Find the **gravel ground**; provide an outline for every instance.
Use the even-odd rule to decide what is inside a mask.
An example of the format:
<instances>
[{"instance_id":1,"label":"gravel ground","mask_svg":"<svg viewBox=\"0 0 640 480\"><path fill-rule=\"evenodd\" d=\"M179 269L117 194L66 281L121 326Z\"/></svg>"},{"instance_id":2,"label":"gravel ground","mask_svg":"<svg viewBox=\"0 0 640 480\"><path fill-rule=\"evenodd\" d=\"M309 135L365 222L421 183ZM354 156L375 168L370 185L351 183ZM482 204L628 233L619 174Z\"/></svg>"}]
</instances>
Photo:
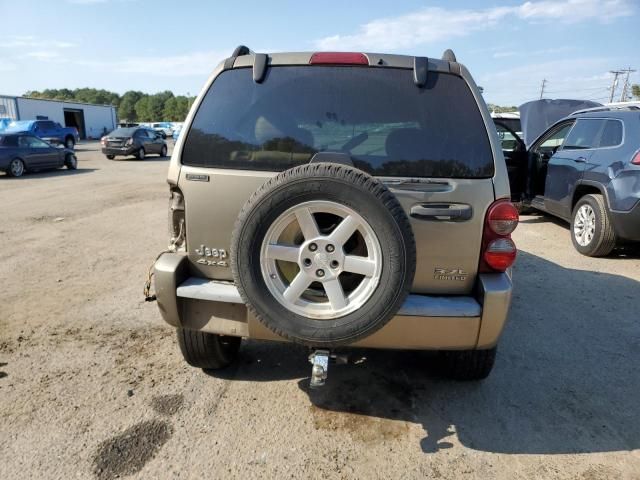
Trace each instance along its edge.
<instances>
[{"instance_id":1,"label":"gravel ground","mask_svg":"<svg viewBox=\"0 0 640 480\"><path fill-rule=\"evenodd\" d=\"M147 266L166 245L167 159L107 161L98 151L97 143L78 145L79 170L33 174L17 180L0 175L0 200L2 207L0 266L0 479L43 478L274 478L493 478L640 479L640 375L640 252L619 252L606 259L589 259L573 251L566 226L544 216L525 216L514 237L521 250L515 270L516 294L493 374L484 382L470 384L447 381L434 376L430 355L421 353L363 351L366 362L332 368L328 385L319 392L307 389L309 367L304 349L287 345L245 342L238 367L213 376L187 366L180 357L173 331L162 323L155 304L143 303L141 290Z\"/></svg>"}]
</instances>

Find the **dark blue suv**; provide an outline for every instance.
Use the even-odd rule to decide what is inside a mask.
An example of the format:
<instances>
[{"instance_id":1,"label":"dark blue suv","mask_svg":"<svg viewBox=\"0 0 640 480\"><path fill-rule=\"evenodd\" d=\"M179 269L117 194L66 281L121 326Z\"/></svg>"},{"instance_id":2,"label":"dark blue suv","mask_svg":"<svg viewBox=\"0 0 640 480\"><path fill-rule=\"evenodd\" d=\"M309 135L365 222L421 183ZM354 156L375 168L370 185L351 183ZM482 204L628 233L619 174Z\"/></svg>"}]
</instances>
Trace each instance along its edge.
<instances>
[{"instance_id":1,"label":"dark blue suv","mask_svg":"<svg viewBox=\"0 0 640 480\"><path fill-rule=\"evenodd\" d=\"M640 107L635 105L615 107L599 107L578 111L554 123L527 146L522 142L517 149L504 152L509 172L513 200L520 203L523 209L532 208L546 212L570 222L573 244L580 253L590 256L603 256L609 254L618 243L629 241L640 241ZM498 130L506 128L497 124Z\"/></svg>"}]
</instances>

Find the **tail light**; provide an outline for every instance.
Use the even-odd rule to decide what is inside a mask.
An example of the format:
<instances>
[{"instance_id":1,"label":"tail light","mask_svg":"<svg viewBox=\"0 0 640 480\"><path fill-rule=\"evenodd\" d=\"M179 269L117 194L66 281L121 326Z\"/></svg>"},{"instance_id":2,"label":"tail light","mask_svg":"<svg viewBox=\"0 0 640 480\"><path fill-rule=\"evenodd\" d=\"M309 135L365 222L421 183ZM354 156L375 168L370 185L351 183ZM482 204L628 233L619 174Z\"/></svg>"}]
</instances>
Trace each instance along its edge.
<instances>
[{"instance_id":1,"label":"tail light","mask_svg":"<svg viewBox=\"0 0 640 480\"><path fill-rule=\"evenodd\" d=\"M129 146L133 144L133 138L131 137L132 138L128 138L125 143L126 146Z\"/></svg>"},{"instance_id":2,"label":"tail light","mask_svg":"<svg viewBox=\"0 0 640 480\"><path fill-rule=\"evenodd\" d=\"M640 150L638 150L634 155L631 161L632 164L636 165L640 165Z\"/></svg>"},{"instance_id":3,"label":"tail light","mask_svg":"<svg viewBox=\"0 0 640 480\"><path fill-rule=\"evenodd\" d=\"M517 249L511 237L511 234L517 226L519 219L518 213L514 205L509 200L498 200L492 204L488 210L485 221L482 244L482 251L479 270L481 273L494 272L503 272L513 264L516 258L517 253Z\"/></svg>"},{"instance_id":4,"label":"tail light","mask_svg":"<svg viewBox=\"0 0 640 480\"><path fill-rule=\"evenodd\" d=\"M368 59L363 53L345 52L319 52L313 54L309 62L311 65L326 64L333 64L362 65L369 65Z\"/></svg>"}]
</instances>

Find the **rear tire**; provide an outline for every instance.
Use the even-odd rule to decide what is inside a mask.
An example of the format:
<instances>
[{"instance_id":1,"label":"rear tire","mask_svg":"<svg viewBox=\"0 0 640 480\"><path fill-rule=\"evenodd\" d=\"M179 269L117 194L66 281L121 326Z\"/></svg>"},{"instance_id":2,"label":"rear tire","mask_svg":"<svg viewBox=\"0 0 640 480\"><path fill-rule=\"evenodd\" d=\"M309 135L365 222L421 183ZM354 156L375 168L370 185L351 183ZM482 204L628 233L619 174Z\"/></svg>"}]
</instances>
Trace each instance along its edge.
<instances>
[{"instance_id":1,"label":"rear tire","mask_svg":"<svg viewBox=\"0 0 640 480\"><path fill-rule=\"evenodd\" d=\"M573 210L571 225L571 236L573 245L578 252L584 255L592 257L605 256L609 254L615 248L616 242L616 235L610 220L604 198L601 194L589 194L582 197L576 204Z\"/></svg>"},{"instance_id":2,"label":"rear tire","mask_svg":"<svg viewBox=\"0 0 640 480\"><path fill-rule=\"evenodd\" d=\"M495 362L497 347L490 349L480 350L444 351L439 352L440 360L440 366L443 376L454 380L465 381L469 381L485 379L491 372Z\"/></svg>"},{"instance_id":3,"label":"rear tire","mask_svg":"<svg viewBox=\"0 0 640 480\"><path fill-rule=\"evenodd\" d=\"M167 155L167 146L165 145L163 145L160 153L160 157L166 157Z\"/></svg>"},{"instance_id":4,"label":"rear tire","mask_svg":"<svg viewBox=\"0 0 640 480\"><path fill-rule=\"evenodd\" d=\"M197 368L215 370L225 368L236 360L241 342L241 337L235 337L225 336L193 330L177 328L177 336L180 349L185 360L190 365Z\"/></svg>"},{"instance_id":5,"label":"rear tire","mask_svg":"<svg viewBox=\"0 0 640 480\"><path fill-rule=\"evenodd\" d=\"M145 152L144 148L140 148L137 153L136 156L137 159L140 160L144 160L145 158Z\"/></svg>"},{"instance_id":6,"label":"rear tire","mask_svg":"<svg viewBox=\"0 0 640 480\"><path fill-rule=\"evenodd\" d=\"M110 160L113 160L115 157L115 155L106 155L106 158Z\"/></svg>"},{"instance_id":7,"label":"rear tire","mask_svg":"<svg viewBox=\"0 0 640 480\"><path fill-rule=\"evenodd\" d=\"M65 166L70 170L76 170L77 168L77 159L74 154L69 154L65 159Z\"/></svg>"},{"instance_id":8,"label":"rear tire","mask_svg":"<svg viewBox=\"0 0 640 480\"><path fill-rule=\"evenodd\" d=\"M7 170L7 174L12 177L20 177L24 174L26 170L24 162L21 159L17 158L11 161Z\"/></svg>"}]
</instances>

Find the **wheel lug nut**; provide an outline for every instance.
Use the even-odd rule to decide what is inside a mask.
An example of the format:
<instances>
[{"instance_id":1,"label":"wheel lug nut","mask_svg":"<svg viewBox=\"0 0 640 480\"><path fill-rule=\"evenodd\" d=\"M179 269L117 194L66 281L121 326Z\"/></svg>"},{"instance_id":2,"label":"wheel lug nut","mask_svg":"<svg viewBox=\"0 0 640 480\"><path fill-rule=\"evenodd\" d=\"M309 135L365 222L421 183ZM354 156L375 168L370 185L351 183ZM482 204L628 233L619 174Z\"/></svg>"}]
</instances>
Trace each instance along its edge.
<instances>
[{"instance_id":1,"label":"wheel lug nut","mask_svg":"<svg viewBox=\"0 0 640 480\"><path fill-rule=\"evenodd\" d=\"M333 252L334 252L335 248L332 244L328 244L326 247L326 251L330 253Z\"/></svg>"},{"instance_id":2,"label":"wheel lug nut","mask_svg":"<svg viewBox=\"0 0 640 480\"><path fill-rule=\"evenodd\" d=\"M319 268L316 272L316 275L319 277L323 277L325 274L324 270L320 269Z\"/></svg>"},{"instance_id":3,"label":"wheel lug nut","mask_svg":"<svg viewBox=\"0 0 640 480\"><path fill-rule=\"evenodd\" d=\"M315 243L311 243L309 246L309 250L312 251L316 251L317 249L317 245Z\"/></svg>"},{"instance_id":4,"label":"wheel lug nut","mask_svg":"<svg viewBox=\"0 0 640 480\"><path fill-rule=\"evenodd\" d=\"M312 263L310 259L309 258L305 258L303 261L303 264L307 267L309 267L311 264Z\"/></svg>"}]
</instances>

